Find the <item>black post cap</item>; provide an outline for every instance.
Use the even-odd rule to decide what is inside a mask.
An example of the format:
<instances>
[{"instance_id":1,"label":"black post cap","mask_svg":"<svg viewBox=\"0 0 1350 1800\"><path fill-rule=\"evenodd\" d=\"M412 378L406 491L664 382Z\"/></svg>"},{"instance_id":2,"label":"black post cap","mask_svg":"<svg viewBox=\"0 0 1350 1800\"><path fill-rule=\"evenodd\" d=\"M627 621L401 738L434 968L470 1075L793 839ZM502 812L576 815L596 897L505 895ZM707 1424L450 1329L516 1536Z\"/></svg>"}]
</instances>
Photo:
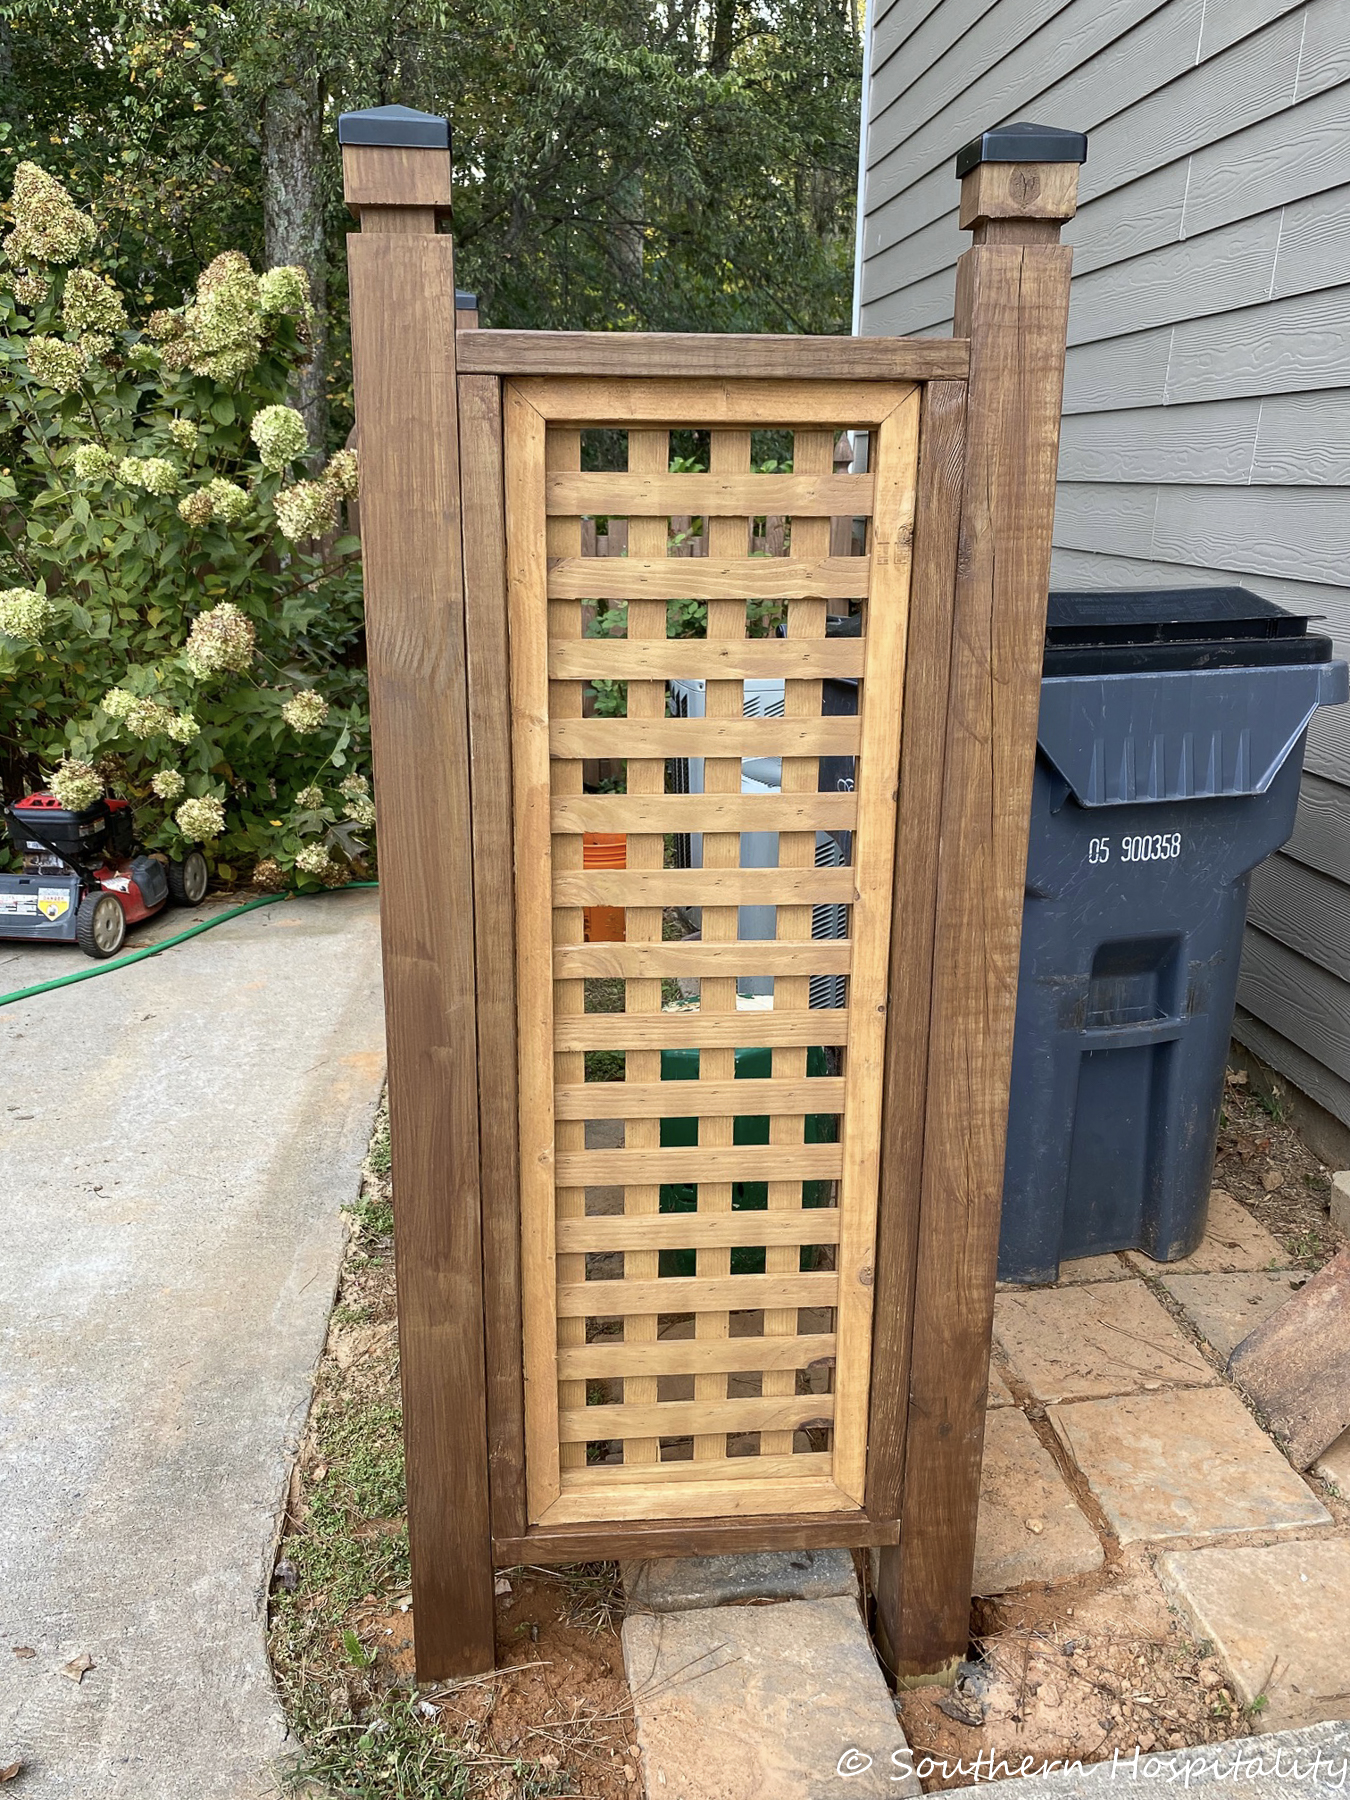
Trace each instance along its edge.
<instances>
[{"instance_id":1,"label":"black post cap","mask_svg":"<svg viewBox=\"0 0 1350 1800\"><path fill-rule=\"evenodd\" d=\"M456 310L478 311L478 295L472 291L456 288L455 303Z\"/></svg>"},{"instance_id":2,"label":"black post cap","mask_svg":"<svg viewBox=\"0 0 1350 1800\"><path fill-rule=\"evenodd\" d=\"M449 121L445 118L395 104L341 114L338 123L338 142L343 145L368 145L394 147L413 147L445 150L450 146Z\"/></svg>"},{"instance_id":3,"label":"black post cap","mask_svg":"<svg viewBox=\"0 0 1350 1800\"><path fill-rule=\"evenodd\" d=\"M1028 162L1035 163L1068 162L1084 163L1087 159L1087 138L1085 134L1027 122L1018 122L991 129L965 145L957 154L955 172L960 179L983 162Z\"/></svg>"}]
</instances>

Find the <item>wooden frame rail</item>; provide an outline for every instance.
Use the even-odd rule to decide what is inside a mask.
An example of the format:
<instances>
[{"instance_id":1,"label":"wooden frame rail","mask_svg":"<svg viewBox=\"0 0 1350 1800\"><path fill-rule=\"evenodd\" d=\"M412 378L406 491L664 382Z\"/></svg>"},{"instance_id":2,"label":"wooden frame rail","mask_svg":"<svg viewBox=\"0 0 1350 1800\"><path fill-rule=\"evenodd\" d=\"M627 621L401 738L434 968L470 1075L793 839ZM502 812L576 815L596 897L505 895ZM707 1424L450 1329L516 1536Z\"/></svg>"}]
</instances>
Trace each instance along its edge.
<instances>
[{"instance_id":1,"label":"wooden frame rail","mask_svg":"<svg viewBox=\"0 0 1350 1800\"><path fill-rule=\"evenodd\" d=\"M348 202L362 226L349 240L375 772L378 790L401 1351L418 1678L443 1679L492 1667L494 1565L842 1545L875 1553L878 1646L898 1680L942 1679L965 1651L1069 275L1058 223L1072 215L1077 154L1065 133L1064 161L1018 161L1015 129L986 135L962 186L962 222L975 237L959 268L955 338L932 340L485 331L455 286L445 121L381 107L340 121ZM812 866L815 830L858 831L858 795L814 793L817 757L856 755L872 720L818 716L820 682L864 675L863 644L824 636L825 605L866 604L877 573L837 529L872 509L885 470L840 472L829 427L867 425L896 384L916 384L917 471L903 668L892 930L877 1039L883 1111L874 1257L859 1264L873 1323L856 1492L805 1510L654 1517L641 1465L596 1471L567 1453L601 1421L641 1432L689 1414L697 1450L677 1480L716 1484L722 1464L697 1458L707 1397L763 1433L762 1495L815 1469L824 1493L829 1454L787 1456L795 1418L833 1415L835 1395L794 1399L791 1370L832 1349L831 1335L758 1339L767 1371L759 1399L728 1400L725 1373L745 1360L734 1339L699 1336L694 1402L656 1401L671 1348L641 1334L617 1346L584 1341L588 1255L627 1254L622 1289L635 1309L687 1290L723 1307L752 1292L781 1320L837 1278L797 1271L798 1244L841 1243L840 1215L764 1212L765 1275L724 1274L745 1214L707 1215L695 1278L656 1280L658 1252L682 1247L683 1228L654 1214L595 1218L565 1199L605 1172L648 1194L692 1174L718 1195L750 1171L730 1124L750 1107L772 1121L755 1173L781 1201L787 1178L836 1180L848 1146L800 1143L803 1110L844 1101L842 1075L805 1077L805 1046L845 1042L848 1011L806 1011L807 975L848 976L853 938L812 940L811 906L857 903L854 871ZM515 382L549 432L547 606L618 595L631 609L626 642L553 632L547 679L565 695L617 674L637 697L626 721L556 714L543 753L576 770L548 799L557 907L626 906L642 921L676 892L707 911L701 942L662 942L659 928L596 944L564 929L543 966L563 998L595 975L658 992L660 979L694 976L715 996L744 973L775 978L785 997L756 1030L773 1059L773 1080L734 1079L735 1017L560 1012L552 1045L559 1070L610 1044L632 1059L621 1085L564 1075L554 1097L560 1190L556 1242L563 1497L546 1522L531 1525L526 1443L518 1047L513 768L504 398ZM581 758L619 753L650 773L687 750L694 721L664 718L665 681L708 676L707 793L663 793L654 773L629 795L582 792ZM670 1110L654 1045L702 1044L699 1150L660 1149L656 1123ZM649 857L615 870L583 867L582 834L619 833L640 847L689 829L707 832L706 868L671 871ZM579 432L597 421L598 382L636 445L626 475L582 470ZM772 644L728 623L749 597L791 597L816 624ZM623 561L582 560L575 518L597 504L634 513ZM748 476L749 428L790 424L804 447L791 476ZM667 474L663 432L683 422L721 434L708 475ZM789 560L745 561L748 516L777 509L800 520ZM709 556L672 563L650 516L694 511L707 520ZM693 597L709 605L707 644L663 638L666 601ZM786 675L785 718L743 718L739 683ZM768 826L786 847L780 869L740 869L737 833ZM738 758L784 757L781 795L743 797ZM737 944L737 905L777 905L776 939ZM620 1363L629 1379L623 1405L586 1405L586 1382ZM587 1119L625 1118L625 1150L588 1150ZM598 1484L610 1494L603 1521L586 1512Z\"/></svg>"}]
</instances>

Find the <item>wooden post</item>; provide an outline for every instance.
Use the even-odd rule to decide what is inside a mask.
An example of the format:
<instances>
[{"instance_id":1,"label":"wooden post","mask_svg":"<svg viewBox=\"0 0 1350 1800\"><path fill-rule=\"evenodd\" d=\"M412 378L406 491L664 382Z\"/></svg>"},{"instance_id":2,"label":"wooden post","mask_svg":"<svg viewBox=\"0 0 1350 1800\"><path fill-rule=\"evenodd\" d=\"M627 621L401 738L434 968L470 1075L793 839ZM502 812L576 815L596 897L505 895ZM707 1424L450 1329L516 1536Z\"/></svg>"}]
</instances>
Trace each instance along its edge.
<instances>
[{"instance_id":1,"label":"wooden post","mask_svg":"<svg viewBox=\"0 0 1350 1800\"><path fill-rule=\"evenodd\" d=\"M343 115L339 123L346 197L362 228L348 239L354 376L361 462L361 510L374 765L380 814L381 898L395 1206L395 1241L417 1676L430 1681L484 1672L494 1666L494 1612L489 1525L481 1239L472 844L456 375L456 302L452 239L436 232L450 205L450 153L447 121L396 106Z\"/></svg>"},{"instance_id":2,"label":"wooden post","mask_svg":"<svg viewBox=\"0 0 1350 1800\"><path fill-rule=\"evenodd\" d=\"M1030 805L1053 514L1072 251L1059 245L1060 224L1074 214L1078 166L1086 157L1085 137L1022 123L986 133L958 156L962 226L973 230L973 244L958 264L954 336L970 338L967 427L942 791L919 1209L913 1246L913 1327L903 1465L900 1545L880 1551L876 1624L882 1654L901 1685L951 1679L967 1648Z\"/></svg>"}]
</instances>

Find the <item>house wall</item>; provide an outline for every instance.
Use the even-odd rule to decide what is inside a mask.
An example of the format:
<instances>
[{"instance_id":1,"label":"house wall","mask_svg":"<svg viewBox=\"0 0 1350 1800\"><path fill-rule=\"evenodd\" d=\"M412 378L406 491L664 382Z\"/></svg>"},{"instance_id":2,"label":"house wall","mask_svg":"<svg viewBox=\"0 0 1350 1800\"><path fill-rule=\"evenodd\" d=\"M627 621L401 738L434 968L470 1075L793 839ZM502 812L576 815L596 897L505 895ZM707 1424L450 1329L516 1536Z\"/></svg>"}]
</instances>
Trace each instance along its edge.
<instances>
[{"instance_id":1,"label":"house wall","mask_svg":"<svg viewBox=\"0 0 1350 1800\"><path fill-rule=\"evenodd\" d=\"M1052 579L1061 588L1239 582L1288 607L1322 615L1341 655L1350 653L1350 63L1350 0L893 0L872 18L857 307L862 333L949 333L955 261L968 239L958 228L954 152L983 129L1019 118L1089 132L1078 214L1063 235L1076 249ZM1350 707L1321 711L1310 730L1302 806L1293 840L1255 875L1236 1031L1251 1048L1350 1125Z\"/></svg>"}]
</instances>

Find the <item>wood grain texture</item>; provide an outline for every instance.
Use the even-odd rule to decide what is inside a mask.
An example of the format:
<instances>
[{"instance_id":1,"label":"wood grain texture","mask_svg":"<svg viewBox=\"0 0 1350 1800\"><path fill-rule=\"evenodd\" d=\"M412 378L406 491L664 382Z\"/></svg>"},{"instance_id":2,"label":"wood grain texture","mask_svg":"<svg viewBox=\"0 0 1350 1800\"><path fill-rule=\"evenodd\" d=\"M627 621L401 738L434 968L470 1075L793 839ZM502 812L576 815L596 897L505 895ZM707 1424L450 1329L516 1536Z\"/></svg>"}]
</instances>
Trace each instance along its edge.
<instances>
[{"instance_id":1,"label":"wood grain texture","mask_svg":"<svg viewBox=\"0 0 1350 1800\"><path fill-rule=\"evenodd\" d=\"M622 1377L626 1373L648 1375L747 1372L747 1365L754 1370L804 1369L833 1357L837 1342L832 1334L817 1333L774 1337L668 1338L638 1345L602 1341L579 1347L559 1349L559 1370L564 1379ZM620 1470L596 1471L596 1479L602 1482L624 1479ZM828 1452L822 1454L820 1472L829 1473L831 1458ZM690 1464L691 1473L702 1465ZM565 1473L564 1484L573 1478Z\"/></svg>"},{"instance_id":2,"label":"wood grain texture","mask_svg":"<svg viewBox=\"0 0 1350 1800\"><path fill-rule=\"evenodd\" d=\"M548 738L552 755L563 758L610 757L683 757L700 753L717 757L752 758L782 756L857 755L859 721L848 717L798 719L769 717L715 720L599 718L554 721Z\"/></svg>"},{"instance_id":3,"label":"wood grain texture","mask_svg":"<svg viewBox=\"0 0 1350 1800\"><path fill-rule=\"evenodd\" d=\"M830 1115L842 1106L844 1085L841 1077L813 1077L806 1081L790 1082L779 1079L735 1079L719 1082L703 1079L687 1086L660 1082L637 1088L607 1081L557 1087L555 1100L558 1118L611 1118L640 1113L660 1117L737 1115L754 1116L777 1112Z\"/></svg>"},{"instance_id":4,"label":"wood grain texture","mask_svg":"<svg viewBox=\"0 0 1350 1800\"><path fill-rule=\"evenodd\" d=\"M867 597L870 566L868 559L846 555L819 558L807 563L778 557L692 558L639 558L627 557L586 557L559 559L548 571L550 597L593 599L770 599L805 596L842 600Z\"/></svg>"},{"instance_id":5,"label":"wood grain texture","mask_svg":"<svg viewBox=\"0 0 1350 1800\"><path fill-rule=\"evenodd\" d=\"M922 1171L939 842L934 822L940 817L964 455L965 384L933 383L926 388L920 434L911 620L906 666L893 913L900 926L891 937L888 1020L882 1130L885 1147L879 1186L867 1508L875 1517L900 1516Z\"/></svg>"},{"instance_id":6,"label":"wood grain texture","mask_svg":"<svg viewBox=\"0 0 1350 1800\"><path fill-rule=\"evenodd\" d=\"M603 1280L559 1285L558 1310L560 1316L600 1318L696 1311L753 1310L767 1306L831 1306L838 1281L832 1272L811 1272L792 1275L742 1275L704 1278L667 1277L654 1280ZM754 1339L742 1340L749 1348Z\"/></svg>"},{"instance_id":7,"label":"wood grain texture","mask_svg":"<svg viewBox=\"0 0 1350 1800\"><path fill-rule=\"evenodd\" d=\"M474 879L456 406L453 246L448 237L359 233L348 238L356 405L362 447L362 527L374 762L381 815L381 891L393 1165L400 1195L395 1241L413 1590L419 1621L417 1674L428 1681L491 1669L494 1655L484 1358L474 933L471 905L448 906L446 894L472 895ZM424 830L428 808L439 822L433 838ZM400 319L397 334L384 329L391 313Z\"/></svg>"},{"instance_id":8,"label":"wood grain texture","mask_svg":"<svg viewBox=\"0 0 1350 1800\"><path fill-rule=\"evenodd\" d=\"M620 1525L536 1528L523 1538L494 1540L493 1559L499 1569L528 1563L565 1564L594 1560L730 1554L835 1547L862 1547L896 1543L899 1528L894 1521L874 1521L858 1510L834 1514L688 1519L650 1519L626 1521Z\"/></svg>"},{"instance_id":9,"label":"wood grain texture","mask_svg":"<svg viewBox=\"0 0 1350 1800\"><path fill-rule=\"evenodd\" d=\"M685 1183L763 1181L779 1179L832 1180L842 1173L841 1145L829 1143L780 1147L758 1145L676 1148L614 1149L557 1153L557 1181L566 1185L628 1185L634 1183L678 1184Z\"/></svg>"},{"instance_id":10,"label":"wood grain texture","mask_svg":"<svg viewBox=\"0 0 1350 1800\"><path fill-rule=\"evenodd\" d=\"M785 1012L744 1009L723 1014L675 1010L651 1015L591 1014L556 1021L553 1047L559 1051L603 1049L727 1048L830 1045L848 1042L849 1014L845 1009L819 1009ZM690 1083L689 1099L673 1102L679 1105L697 1104L697 1094Z\"/></svg>"},{"instance_id":11,"label":"wood grain texture","mask_svg":"<svg viewBox=\"0 0 1350 1800\"><path fill-rule=\"evenodd\" d=\"M577 832L623 833L640 830L666 832L701 830L736 831L749 830L778 831L812 829L852 830L856 825L857 799L854 793L814 793L786 794L668 794L657 796L608 795L555 796L550 810L554 833Z\"/></svg>"},{"instance_id":12,"label":"wood grain texture","mask_svg":"<svg viewBox=\"0 0 1350 1800\"><path fill-rule=\"evenodd\" d=\"M525 1531L523 1373L521 1358L520 1232L511 748L509 714L499 700L509 686L500 382L492 376L467 376L459 380L459 408L471 786L473 810L474 919L479 1067L494 1071L493 1080L479 1082L479 1138L482 1202L489 1464L493 1536Z\"/></svg>"},{"instance_id":13,"label":"wood grain texture","mask_svg":"<svg viewBox=\"0 0 1350 1800\"><path fill-rule=\"evenodd\" d=\"M780 1430L791 1431L808 1421L831 1419L835 1403L831 1394L712 1401L660 1402L648 1406L598 1405L560 1414L560 1434L568 1442L735 1432Z\"/></svg>"},{"instance_id":14,"label":"wood grain texture","mask_svg":"<svg viewBox=\"0 0 1350 1800\"><path fill-rule=\"evenodd\" d=\"M723 1459L709 1466L719 1468L729 1477L721 1482L709 1482L696 1489L663 1478L666 1464L652 1464L651 1469L658 1479L632 1489L616 1487L604 1492L565 1493L549 1512L548 1525L588 1524L593 1520L636 1521L662 1516L693 1519L724 1514L752 1519L760 1515L790 1514L803 1516L857 1511L830 1479L793 1477L780 1481L747 1479L735 1473L739 1462L758 1460L750 1458Z\"/></svg>"},{"instance_id":15,"label":"wood grain texture","mask_svg":"<svg viewBox=\"0 0 1350 1800\"><path fill-rule=\"evenodd\" d=\"M451 204L451 151L422 147L359 145L342 146L344 197L349 208L360 216L365 208L378 207L421 212L426 209L448 212Z\"/></svg>"},{"instance_id":16,"label":"wood grain texture","mask_svg":"<svg viewBox=\"0 0 1350 1800\"><path fill-rule=\"evenodd\" d=\"M728 944L668 941L657 944L601 943L556 947L554 954L555 975L628 977L645 976L761 975L848 974L852 953L852 941L842 938L807 940L743 940Z\"/></svg>"},{"instance_id":17,"label":"wood grain texture","mask_svg":"<svg viewBox=\"0 0 1350 1800\"><path fill-rule=\"evenodd\" d=\"M618 639L596 639L550 645L550 668L555 678L607 679L676 678L742 679L763 677L785 679L822 677L855 678L862 673L864 648L860 639L790 641L775 638L754 640L674 639L655 644ZM681 570L697 566L696 559L677 559Z\"/></svg>"},{"instance_id":18,"label":"wood grain texture","mask_svg":"<svg viewBox=\"0 0 1350 1800\"><path fill-rule=\"evenodd\" d=\"M765 516L772 514L819 517L854 516L870 513L872 506L872 481L865 475L732 474L556 472L547 478L546 494L549 513L635 517L702 516Z\"/></svg>"},{"instance_id":19,"label":"wood grain texture","mask_svg":"<svg viewBox=\"0 0 1350 1800\"><path fill-rule=\"evenodd\" d=\"M848 867L812 869L731 869L585 870L555 877L555 900L559 905L684 906L797 903L804 904L848 903L854 898L855 880Z\"/></svg>"},{"instance_id":20,"label":"wood grain texture","mask_svg":"<svg viewBox=\"0 0 1350 1800\"><path fill-rule=\"evenodd\" d=\"M649 333L633 334L480 330L462 352L464 371L513 375L710 378L747 383L755 377L795 381L818 379L861 384L864 379L894 382L966 375L967 346L948 340L932 340L762 335ZM781 422L792 423L795 415L788 411ZM670 409L664 407L657 417L665 420Z\"/></svg>"},{"instance_id":21,"label":"wood grain texture","mask_svg":"<svg viewBox=\"0 0 1350 1800\"><path fill-rule=\"evenodd\" d=\"M655 1218L591 1217L559 1221L556 1230L560 1250L601 1251L647 1248L680 1249L694 1246L757 1247L769 1244L824 1245L839 1241L839 1216L836 1207L814 1207L792 1213L749 1210L723 1215L671 1214ZM726 1154L715 1148L703 1154L713 1157Z\"/></svg>"},{"instance_id":22,"label":"wood grain texture","mask_svg":"<svg viewBox=\"0 0 1350 1800\"><path fill-rule=\"evenodd\" d=\"M904 1549L883 1562L878 1587L878 1626L885 1658L898 1677L923 1676L948 1667L967 1645L1023 894L1050 547L1071 252L1061 247L1000 245L971 249L962 260L957 289L957 326L972 337L961 531L943 785L922 1188L903 1499Z\"/></svg>"},{"instance_id":23,"label":"wood grain texture","mask_svg":"<svg viewBox=\"0 0 1350 1800\"><path fill-rule=\"evenodd\" d=\"M508 606L511 646L511 692L516 869L530 876L520 884L516 934L518 992L532 1001L519 1009L518 1059L522 1242L521 1261L528 1506L532 1518L539 1518L559 1492L556 1421L558 1400L554 1361L558 1333L554 1308L554 1137L552 1108L553 1004L552 955L553 925L549 896L552 855L549 803L546 530L543 502L545 422L512 383L504 391Z\"/></svg>"}]
</instances>

